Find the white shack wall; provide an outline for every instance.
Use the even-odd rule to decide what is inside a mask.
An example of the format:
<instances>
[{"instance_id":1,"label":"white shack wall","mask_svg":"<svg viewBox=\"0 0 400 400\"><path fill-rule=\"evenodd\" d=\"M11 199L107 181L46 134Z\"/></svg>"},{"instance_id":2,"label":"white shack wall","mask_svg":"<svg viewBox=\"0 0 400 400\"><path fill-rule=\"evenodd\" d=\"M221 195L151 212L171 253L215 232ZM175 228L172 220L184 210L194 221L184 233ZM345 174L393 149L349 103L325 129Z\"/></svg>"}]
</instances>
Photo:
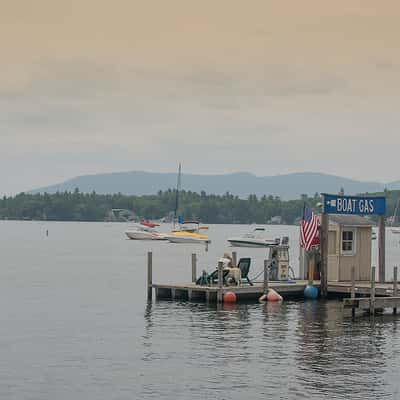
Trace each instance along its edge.
<instances>
[{"instance_id":1,"label":"white shack wall","mask_svg":"<svg viewBox=\"0 0 400 400\"><path fill-rule=\"evenodd\" d=\"M355 280L369 280L371 268L371 254L372 246L371 239L372 227L340 226L334 223L330 223L328 233L328 281L351 281L351 267L355 266ZM348 229L355 230L355 255L346 255L341 253L342 231ZM299 279L308 279L308 258L303 248L300 248L299 259Z\"/></svg>"}]
</instances>

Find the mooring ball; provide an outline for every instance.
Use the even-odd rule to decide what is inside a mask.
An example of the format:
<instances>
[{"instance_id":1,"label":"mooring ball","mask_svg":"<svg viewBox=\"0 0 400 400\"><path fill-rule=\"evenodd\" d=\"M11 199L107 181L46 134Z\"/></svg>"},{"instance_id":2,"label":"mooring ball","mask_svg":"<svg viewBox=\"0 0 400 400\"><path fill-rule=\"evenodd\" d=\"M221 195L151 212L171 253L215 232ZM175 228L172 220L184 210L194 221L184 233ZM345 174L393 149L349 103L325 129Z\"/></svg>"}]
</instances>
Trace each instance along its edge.
<instances>
[{"instance_id":1,"label":"mooring ball","mask_svg":"<svg viewBox=\"0 0 400 400\"><path fill-rule=\"evenodd\" d=\"M236 294L233 292L226 292L225 294L224 292L223 301L226 303L232 303L236 302L237 298L236 299Z\"/></svg>"},{"instance_id":2,"label":"mooring ball","mask_svg":"<svg viewBox=\"0 0 400 400\"><path fill-rule=\"evenodd\" d=\"M267 300L267 294L263 294L259 299L260 302L266 302Z\"/></svg>"},{"instance_id":3,"label":"mooring ball","mask_svg":"<svg viewBox=\"0 0 400 400\"><path fill-rule=\"evenodd\" d=\"M282 296L277 292L273 289L269 289L268 293L267 294L267 300L268 302L281 301L283 300Z\"/></svg>"},{"instance_id":4,"label":"mooring ball","mask_svg":"<svg viewBox=\"0 0 400 400\"><path fill-rule=\"evenodd\" d=\"M310 299L316 299L318 296L318 290L315 286L309 285L307 285L304 290L304 294L305 298Z\"/></svg>"}]
</instances>

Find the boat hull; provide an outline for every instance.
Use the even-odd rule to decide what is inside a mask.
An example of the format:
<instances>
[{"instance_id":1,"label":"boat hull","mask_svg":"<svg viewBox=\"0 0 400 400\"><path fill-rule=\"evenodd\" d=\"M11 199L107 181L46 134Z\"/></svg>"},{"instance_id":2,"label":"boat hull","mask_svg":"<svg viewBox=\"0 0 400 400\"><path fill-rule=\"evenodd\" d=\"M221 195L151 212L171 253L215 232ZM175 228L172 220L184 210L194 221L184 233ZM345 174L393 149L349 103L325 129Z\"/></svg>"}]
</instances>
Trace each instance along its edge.
<instances>
[{"instance_id":1,"label":"boat hull","mask_svg":"<svg viewBox=\"0 0 400 400\"><path fill-rule=\"evenodd\" d=\"M170 235L166 235L166 239L170 242L172 243L191 244L198 244L196 243L206 244L212 242L206 237L198 237L194 234L182 235L184 234L172 234ZM201 236L203 235L198 235Z\"/></svg>"},{"instance_id":2,"label":"boat hull","mask_svg":"<svg viewBox=\"0 0 400 400\"><path fill-rule=\"evenodd\" d=\"M166 235L158 233L159 232L136 231L132 230L133 231L126 231L125 233L129 239L136 240L166 240Z\"/></svg>"},{"instance_id":3,"label":"boat hull","mask_svg":"<svg viewBox=\"0 0 400 400\"><path fill-rule=\"evenodd\" d=\"M231 246L236 247L242 247L259 248L263 248L270 247L276 245L276 242L268 242L260 240L253 240L233 239L228 239L227 241L229 242Z\"/></svg>"}]
</instances>

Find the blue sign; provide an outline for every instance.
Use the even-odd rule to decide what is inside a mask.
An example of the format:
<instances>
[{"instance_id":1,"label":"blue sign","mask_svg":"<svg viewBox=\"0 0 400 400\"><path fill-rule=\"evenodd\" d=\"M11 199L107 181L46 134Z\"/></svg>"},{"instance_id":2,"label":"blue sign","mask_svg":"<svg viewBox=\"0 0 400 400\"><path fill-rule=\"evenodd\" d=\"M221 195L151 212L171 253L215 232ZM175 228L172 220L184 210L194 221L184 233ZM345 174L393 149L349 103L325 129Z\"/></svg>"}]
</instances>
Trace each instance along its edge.
<instances>
[{"instance_id":1,"label":"blue sign","mask_svg":"<svg viewBox=\"0 0 400 400\"><path fill-rule=\"evenodd\" d=\"M322 194L323 198L323 213L334 214L359 215L384 215L386 211L386 197L364 197L352 196L338 195Z\"/></svg>"}]
</instances>

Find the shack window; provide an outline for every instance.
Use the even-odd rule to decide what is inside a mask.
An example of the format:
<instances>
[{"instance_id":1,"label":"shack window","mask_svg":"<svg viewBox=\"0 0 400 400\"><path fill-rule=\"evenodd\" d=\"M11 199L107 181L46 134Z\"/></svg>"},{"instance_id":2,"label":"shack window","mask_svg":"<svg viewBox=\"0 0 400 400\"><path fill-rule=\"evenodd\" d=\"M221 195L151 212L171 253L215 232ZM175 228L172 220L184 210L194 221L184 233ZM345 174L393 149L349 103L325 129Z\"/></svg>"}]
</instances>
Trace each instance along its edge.
<instances>
[{"instance_id":1,"label":"shack window","mask_svg":"<svg viewBox=\"0 0 400 400\"><path fill-rule=\"evenodd\" d=\"M355 254L355 232L352 230L343 230L342 233L341 250L342 254L347 255L351 255Z\"/></svg>"}]
</instances>

